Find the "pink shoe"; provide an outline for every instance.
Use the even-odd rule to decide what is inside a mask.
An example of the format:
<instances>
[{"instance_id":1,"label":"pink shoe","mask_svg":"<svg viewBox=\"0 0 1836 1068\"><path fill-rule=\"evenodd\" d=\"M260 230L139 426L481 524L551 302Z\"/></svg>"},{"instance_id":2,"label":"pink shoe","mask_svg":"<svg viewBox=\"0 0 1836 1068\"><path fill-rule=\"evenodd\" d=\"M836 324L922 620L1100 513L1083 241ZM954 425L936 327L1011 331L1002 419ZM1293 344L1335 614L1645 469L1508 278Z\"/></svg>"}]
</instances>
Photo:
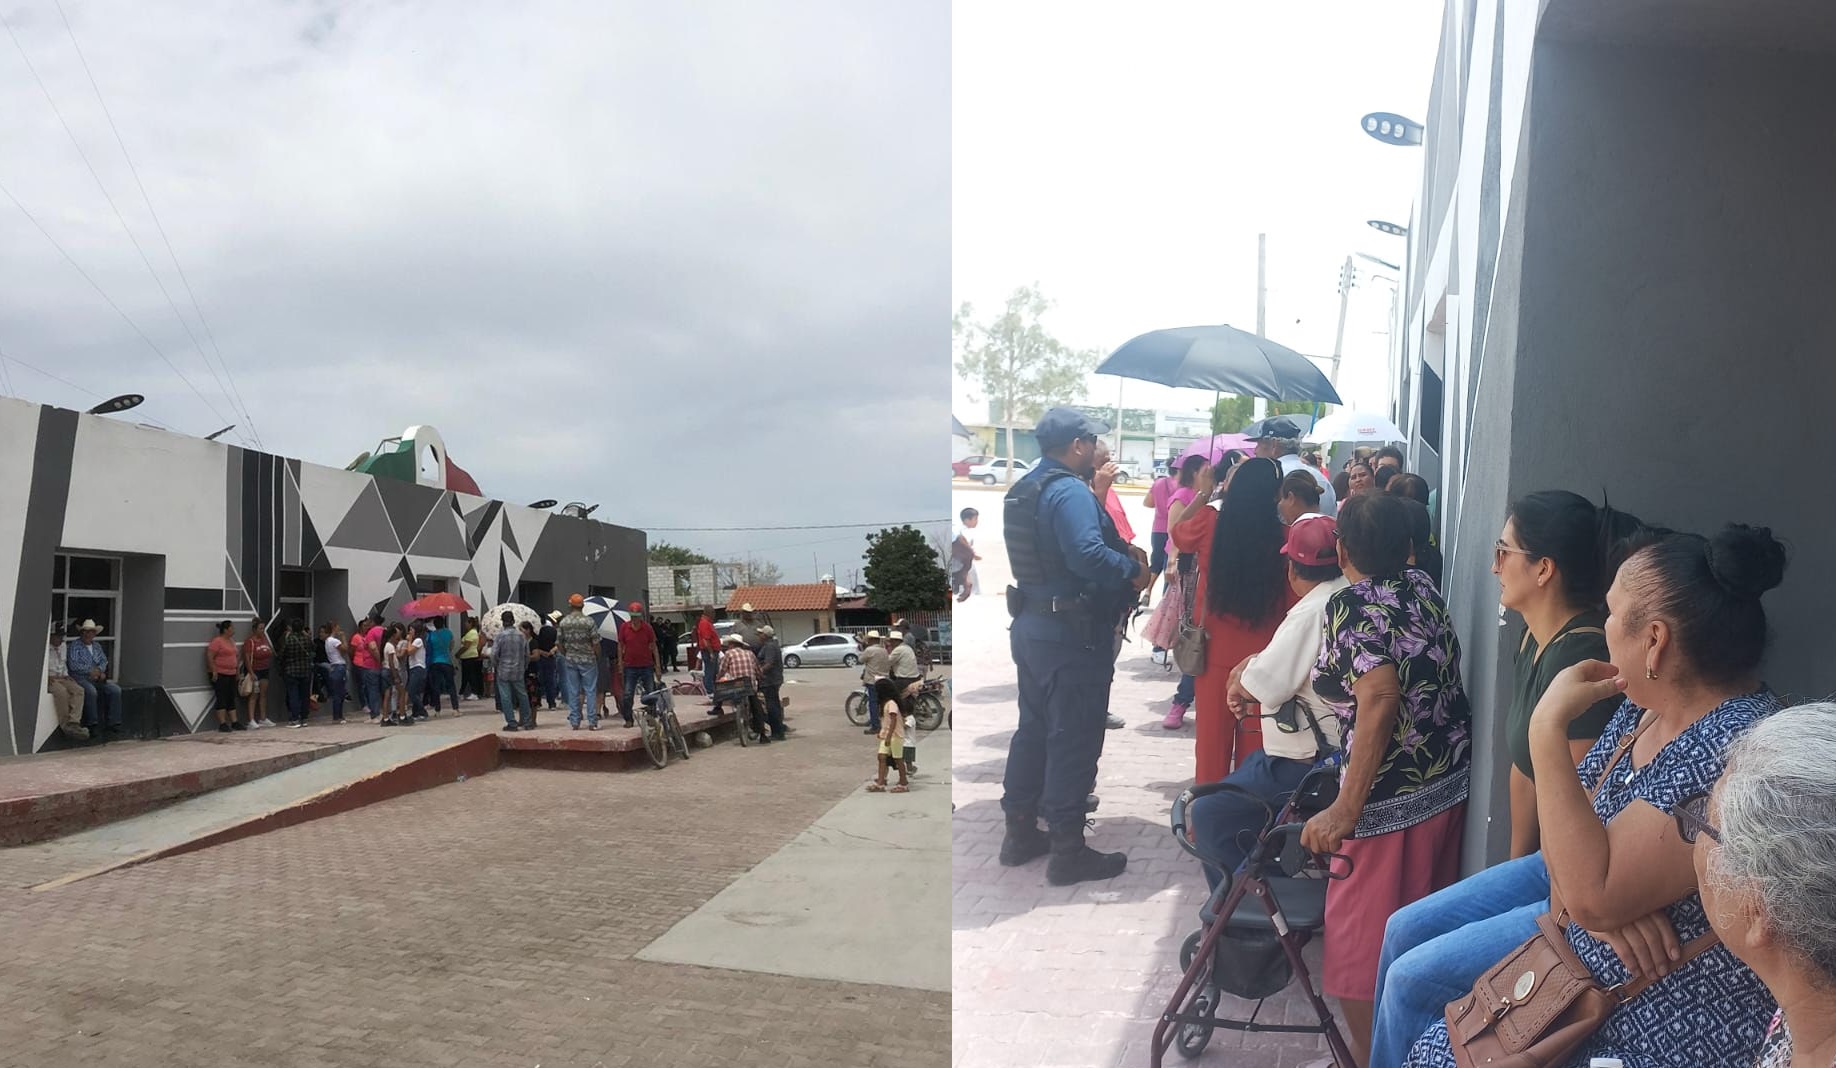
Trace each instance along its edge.
<instances>
[{"instance_id":1,"label":"pink shoe","mask_svg":"<svg viewBox=\"0 0 1836 1068\"><path fill-rule=\"evenodd\" d=\"M1174 702L1163 721L1163 728L1170 730L1177 730L1182 727L1187 711L1187 705Z\"/></svg>"}]
</instances>

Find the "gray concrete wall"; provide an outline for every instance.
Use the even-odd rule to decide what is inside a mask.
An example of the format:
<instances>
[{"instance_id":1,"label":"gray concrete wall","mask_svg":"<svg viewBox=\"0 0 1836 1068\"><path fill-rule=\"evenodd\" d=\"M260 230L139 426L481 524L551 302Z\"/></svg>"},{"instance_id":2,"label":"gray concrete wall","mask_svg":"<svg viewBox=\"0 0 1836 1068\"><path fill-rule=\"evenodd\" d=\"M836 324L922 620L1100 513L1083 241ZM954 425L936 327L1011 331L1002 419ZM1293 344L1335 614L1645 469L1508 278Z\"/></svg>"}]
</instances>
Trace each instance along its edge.
<instances>
[{"instance_id":1,"label":"gray concrete wall","mask_svg":"<svg viewBox=\"0 0 1836 1068\"><path fill-rule=\"evenodd\" d=\"M1825 606L1836 588L1817 551L1836 524L1836 501L1819 476L1824 427L1836 388L1836 312L1836 136L1836 69L1816 58L1762 53L1661 51L1545 42L1539 42L1533 77L1521 309L1511 406L1510 489L1567 487L1596 496L1604 486L1615 504L1666 525L1708 533L1730 519L1769 526L1795 549L1785 585L1765 602L1777 637L1765 675L1776 688L1806 696L1836 691L1836 658L1829 657ZM1481 422L1499 413L1495 397L1479 406ZM1475 528L1474 543L1494 536Z\"/></svg>"}]
</instances>

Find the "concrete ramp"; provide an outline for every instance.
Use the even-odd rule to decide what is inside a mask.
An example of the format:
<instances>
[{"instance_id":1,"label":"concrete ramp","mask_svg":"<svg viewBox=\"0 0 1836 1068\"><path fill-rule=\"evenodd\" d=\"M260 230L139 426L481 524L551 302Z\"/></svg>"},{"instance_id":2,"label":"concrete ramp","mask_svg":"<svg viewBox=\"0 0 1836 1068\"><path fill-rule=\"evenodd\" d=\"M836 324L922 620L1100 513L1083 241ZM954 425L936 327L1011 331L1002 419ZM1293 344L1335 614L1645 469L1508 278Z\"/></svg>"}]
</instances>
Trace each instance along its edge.
<instances>
[{"instance_id":1,"label":"concrete ramp","mask_svg":"<svg viewBox=\"0 0 1836 1068\"><path fill-rule=\"evenodd\" d=\"M926 737L923 766L909 794L880 794L857 790L785 846L637 954L642 960L936 991L951 989L950 943L929 934L949 927L951 904L950 773L941 756L950 752L950 732L940 731Z\"/></svg>"},{"instance_id":2,"label":"concrete ramp","mask_svg":"<svg viewBox=\"0 0 1836 1068\"><path fill-rule=\"evenodd\" d=\"M121 821L8 852L31 855L34 871L61 870L67 873L32 886L33 891L47 891L123 867L184 853L328 816L493 770L499 763L498 738L489 734L468 737L401 732L239 785L223 788Z\"/></svg>"}]
</instances>

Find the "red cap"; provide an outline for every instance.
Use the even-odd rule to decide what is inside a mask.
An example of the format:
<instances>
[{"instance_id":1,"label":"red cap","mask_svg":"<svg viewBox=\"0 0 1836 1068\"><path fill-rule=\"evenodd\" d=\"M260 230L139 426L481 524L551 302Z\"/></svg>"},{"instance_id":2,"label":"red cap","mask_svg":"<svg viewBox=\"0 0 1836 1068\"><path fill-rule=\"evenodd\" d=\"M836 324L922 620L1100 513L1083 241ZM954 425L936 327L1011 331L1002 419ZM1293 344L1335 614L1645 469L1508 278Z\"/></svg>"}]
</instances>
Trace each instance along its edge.
<instances>
[{"instance_id":1,"label":"red cap","mask_svg":"<svg viewBox=\"0 0 1836 1068\"><path fill-rule=\"evenodd\" d=\"M1289 527L1282 554L1297 563L1312 566L1338 563L1336 522L1333 518L1325 516L1310 516L1298 520Z\"/></svg>"},{"instance_id":2,"label":"red cap","mask_svg":"<svg viewBox=\"0 0 1836 1068\"><path fill-rule=\"evenodd\" d=\"M643 605L639 602L633 601L628 606L629 610L635 612L639 612L643 611Z\"/></svg>"}]
</instances>

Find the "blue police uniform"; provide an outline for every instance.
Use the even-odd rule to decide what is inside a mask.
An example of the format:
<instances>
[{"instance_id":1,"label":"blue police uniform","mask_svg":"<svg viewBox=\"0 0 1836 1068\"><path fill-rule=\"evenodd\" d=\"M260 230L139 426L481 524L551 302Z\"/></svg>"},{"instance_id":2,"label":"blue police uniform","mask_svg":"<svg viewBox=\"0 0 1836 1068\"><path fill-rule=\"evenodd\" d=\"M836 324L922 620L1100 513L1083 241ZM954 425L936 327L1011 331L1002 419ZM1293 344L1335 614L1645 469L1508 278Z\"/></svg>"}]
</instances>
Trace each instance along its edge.
<instances>
[{"instance_id":1,"label":"blue police uniform","mask_svg":"<svg viewBox=\"0 0 1836 1068\"><path fill-rule=\"evenodd\" d=\"M1038 493L1036 563L1044 582L1019 585L1025 604L1012 623L1010 638L1019 687L1019 723L1010 745L1004 780L1003 810L1013 818L1043 817L1055 830L1075 826L1081 835L1087 797L1093 787L1104 738L1121 620L1136 597L1132 582L1142 569L1138 561L1115 546L1123 544L1089 485L1070 473L1066 465L1047 457L1021 480L1045 480Z\"/></svg>"}]
</instances>

